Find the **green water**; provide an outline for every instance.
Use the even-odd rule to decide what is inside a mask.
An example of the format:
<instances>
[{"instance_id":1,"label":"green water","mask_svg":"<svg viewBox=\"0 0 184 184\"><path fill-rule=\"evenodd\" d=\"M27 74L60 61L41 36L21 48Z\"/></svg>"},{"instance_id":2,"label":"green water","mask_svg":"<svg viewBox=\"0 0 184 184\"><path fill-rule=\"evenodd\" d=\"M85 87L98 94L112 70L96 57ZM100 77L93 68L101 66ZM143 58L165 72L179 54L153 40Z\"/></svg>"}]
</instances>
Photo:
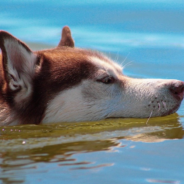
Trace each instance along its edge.
<instances>
[{"instance_id":1,"label":"green water","mask_svg":"<svg viewBox=\"0 0 184 184\"><path fill-rule=\"evenodd\" d=\"M93 183L99 182L108 183L142 183L146 182L161 183L176 183L183 180L183 165L184 163L182 159L184 152L182 148L184 131L180 121L182 118L175 114L169 116L160 118L152 118L146 123L146 119L110 119L97 122L69 123L65 123L45 125L38 126L34 125L17 126L1 127L0 132L1 133L0 140L0 159L1 173L0 178L2 183L84 183L82 182Z\"/></svg>"}]
</instances>

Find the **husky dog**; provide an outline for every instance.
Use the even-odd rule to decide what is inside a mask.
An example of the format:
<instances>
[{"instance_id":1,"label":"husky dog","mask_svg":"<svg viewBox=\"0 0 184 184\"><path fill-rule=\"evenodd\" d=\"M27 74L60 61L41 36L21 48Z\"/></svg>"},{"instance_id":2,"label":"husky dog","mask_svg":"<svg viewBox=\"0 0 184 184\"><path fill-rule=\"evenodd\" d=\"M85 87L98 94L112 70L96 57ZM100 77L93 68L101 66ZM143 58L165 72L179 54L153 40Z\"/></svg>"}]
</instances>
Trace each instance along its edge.
<instances>
[{"instance_id":1,"label":"husky dog","mask_svg":"<svg viewBox=\"0 0 184 184\"><path fill-rule=\"evenodd\" d=\"M135 79L124 75L120 66L107 57L100 53L79 48L75 48L69 27L65 26L62 31L62 37L57 47L53 49L39 51L33 52L26 44L4 31L0 31L0 49L1 47L0 62L0 125L37 124L53 122L93 121L108 118L114 118L118 117L127 118L144 118L169 115L175 112L179 107L184 95L184 82L177 80L145 79Z\"/></svg>"}]
</instances>

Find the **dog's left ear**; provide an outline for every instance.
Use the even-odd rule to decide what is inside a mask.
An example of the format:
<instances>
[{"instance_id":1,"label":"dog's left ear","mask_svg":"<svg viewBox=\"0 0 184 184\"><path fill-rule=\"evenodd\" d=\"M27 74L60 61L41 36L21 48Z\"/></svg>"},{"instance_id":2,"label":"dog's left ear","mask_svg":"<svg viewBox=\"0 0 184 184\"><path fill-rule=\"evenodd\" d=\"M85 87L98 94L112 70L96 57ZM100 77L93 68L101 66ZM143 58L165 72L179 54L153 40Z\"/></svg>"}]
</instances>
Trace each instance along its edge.
<instances>
[{"instance_id":1,"label":"dog's left ear","mask_svg":"<svg viewBox=\"0 0 184 184\"><path fill-rule=\"evenodd\" d=\"M31 86L32 78L34 77L35 71L35 67L38 60L37 56L30 50L28 46L10 34L4 31L0 31L0 48L2 51L2 56L3 68L4 76L6 83L6 90L11 91L17 91L22 92L20 96L22 98L26 97L31 90L32 92Z\"/></svg>"},{"instance_id":2,"label":"dog's left ear","mask_svg":"<svg viewBox=\"0 0 184 184\"><path fill-rule=\"evenodd\" d=\"M74 47L74 41L71 34L70 28L67 26L65 26L64 28L63 26L61 39L58 45L58 47L64 46L73 47Z\"/></svg>"}]
</instances>

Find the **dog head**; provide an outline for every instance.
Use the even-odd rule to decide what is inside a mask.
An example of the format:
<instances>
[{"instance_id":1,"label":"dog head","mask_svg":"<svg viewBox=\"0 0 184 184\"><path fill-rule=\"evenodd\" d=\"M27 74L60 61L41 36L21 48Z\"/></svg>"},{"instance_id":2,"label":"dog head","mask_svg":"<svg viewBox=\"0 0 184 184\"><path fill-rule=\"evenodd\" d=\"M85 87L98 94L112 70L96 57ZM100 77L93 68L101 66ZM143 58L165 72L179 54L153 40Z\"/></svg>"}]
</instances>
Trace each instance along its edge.
<instances>
[{"instance_id":1,"label":"dog head","mask_svg":"<svg viewBox=\"0 0 184 184\"><path fill-rule=\"evenodd\" d=\"M0 47L2 51L1 90L1 96L2 102L8 110L9 115L19 124L33 123L38 124L40 123L70 121L85 121L98 120L113 117L132 117L145 118L151 116L161 116L173 113L178 109L183 98L184 88L183 82L176 80L138 79L133 79L123 75L121 67L107 57L100 53L83 49L75 48L69 27L63 27L61 40L56 48L52 49L33 52L28 46L8 33L3 31L0 32Z\"/></svg>"}]
</instances>

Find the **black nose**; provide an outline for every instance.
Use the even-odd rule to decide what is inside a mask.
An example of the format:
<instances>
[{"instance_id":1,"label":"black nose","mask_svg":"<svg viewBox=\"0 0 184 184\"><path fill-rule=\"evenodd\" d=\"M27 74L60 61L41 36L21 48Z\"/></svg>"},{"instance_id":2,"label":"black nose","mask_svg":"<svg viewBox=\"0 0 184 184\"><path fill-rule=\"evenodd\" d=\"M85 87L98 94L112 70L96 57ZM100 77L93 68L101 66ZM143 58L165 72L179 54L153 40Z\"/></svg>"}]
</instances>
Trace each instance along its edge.
<instances>
[{"instance_id":1,"label":"black nose","mask_svg":"<svg viewBox=\"0 0 184 184\"><path fill-rule=\"evenodd\" d=\"M172 94L176 99L181 100L183 99L184 95L184 82L180 81L179 81L172 83L169 88Z\"/></svg>"}]
</instances>

